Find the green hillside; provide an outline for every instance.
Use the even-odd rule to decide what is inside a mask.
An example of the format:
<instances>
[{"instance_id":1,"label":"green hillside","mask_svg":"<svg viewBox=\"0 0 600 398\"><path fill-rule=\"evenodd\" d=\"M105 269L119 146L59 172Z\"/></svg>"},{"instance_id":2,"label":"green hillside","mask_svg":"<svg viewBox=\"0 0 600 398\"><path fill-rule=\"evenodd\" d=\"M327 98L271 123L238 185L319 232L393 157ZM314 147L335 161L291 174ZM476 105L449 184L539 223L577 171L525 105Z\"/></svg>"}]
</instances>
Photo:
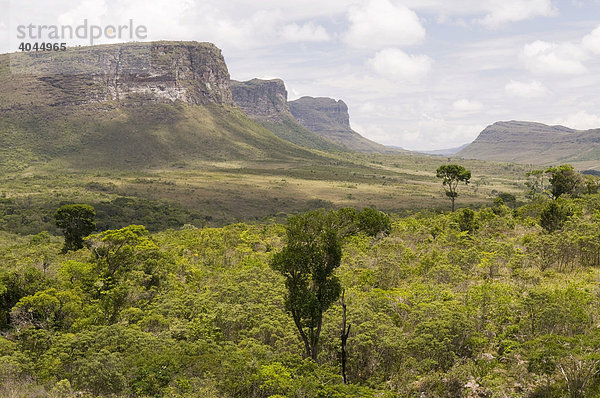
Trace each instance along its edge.
<instances>
[{"instance_id":1,"label":"green hillside","mask_svg":"<svg viewBox=\"0 0 600 398\"><path fill-rule=\"evenodd\" d=\"M2 144L0 159L5 169L14 170L28 166L34 161L53 161L77 169L169 166L174 163L192 165L199 161L269 160L273 161L300 158L307 160L319 158L316 154L280 139L271 132L248 118L240 110L224 105L193 105L180 103L149 103L142 106L106 103L60 107L36 107L26 111L6 111L0 118L0 139Z\"/></svg>"},{"instance_id":2,"label":"green hillside","mask_svg":"<svg viewBox=\"0 0 600 398\"><path fill-rule=\"evenodd\" d=\"M258 122L271 131L280 138L304 147L330 152L347 151L347 148L323 138L301 125L290 115L282 115L280 121L264 121Z\"/></svg>"}]
</instances>

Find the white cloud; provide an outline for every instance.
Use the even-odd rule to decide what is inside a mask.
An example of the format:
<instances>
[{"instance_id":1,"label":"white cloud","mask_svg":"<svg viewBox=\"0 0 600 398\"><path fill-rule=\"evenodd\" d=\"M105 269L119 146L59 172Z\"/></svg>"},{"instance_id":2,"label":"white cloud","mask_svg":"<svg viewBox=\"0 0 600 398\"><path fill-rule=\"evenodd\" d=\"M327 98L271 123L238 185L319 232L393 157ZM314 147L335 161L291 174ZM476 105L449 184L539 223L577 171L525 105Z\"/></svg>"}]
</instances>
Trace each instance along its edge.
<instances>
[{"instance_id":1,"label":"white cloud","mask_svg":"<svg viewBox=\"0 0 600 398\"><path fill-rule=\"evenodd\" d=\"M477 22L491 29L495 29L507 23L521 21L537 17L549 17L557 15L558 11L552 4L551 0L504 0L500 1L488 1L483 3L488 12L482 19L478 19Z\"/></svg>"},{"instance_id":2,"label":"white cloud","mask_svg":"<svg viewBox=\"0 0 600 398\"><path fill-rule=\"evenodd\" d=\"M324 27L311 22L308 22L302 25L299 25L295 23L286 25L282 28L281 37L287 42L318 42L330 40L330 36Z\"/></svg>"},{"instance_id":3,"label":"white cloud","mask_svg":"<svg viewBox=\"0 0 600 398\"><path fill-rule=\"evenodd\" d=\"M472 101L465 99L461 99L453 102L453 109L456 111L465 113L469 113L476 112L482 109L484 107L483 106L480 102L476 101Z\"/></svg>"},{"instance_id":4,"label":"white cloud","mask_svg":"<svg viewBox=\"0 0 600 398\"><path fill-rule=\"evenodd\" d=\"M583 37L581 44L584 49L591 52L596 54L600 54L600 25L594 29L591 33Z\"/></svg>"},{"instance_id":5,"label":"white cloud","mask_svg":"<svg viewBox=\"0 0 600 398\"><path fill-rule=\"evenodd\" d=\"M537 81L524 82L512 80L505 85L505 90L509 95L526 98L539 98L544 96L547 94L547 90L541 82Z\"/></svg>"},{"instance_id":6,"label":"white cloud","mask_svg":"<svg viewBox=\"0 0 600 398\"><path fill-rule=\"evenodd\" d=\"M591 114L583 110L576 113L571 114L566 117L562 118L555 119L554 123L566 126L571 128L583 130L590 129L595 129L600 128L600 115Z\"/></svg>"},{"instance_id":7,"label":"white cloud","mask_svg":"<svg viewBox=\"0 0 600 398\"><path fill-rule=\"evenodd\" d=\"M524 46L523 50L521 55L527 69L535 73L566 74L580 74L586 72L586 68L581 61L587 60L587 54L578 46L568 43L554 43L538 40Z\"/></svg>"},{"instance_id":8,"label":"white cloud","mask_svg":"<svg viewBox=\"0 0 600 398\"><path fill-rule=\"evenodd\" d=\"M389 48L377 52L374 57L367 62L377 73L387 78L394 80L418 80L427 74L431 70L432 59L425 55L411 55L407 54L401 50L394 48Z\"/></svg>"},{"instance_id":9,"label":"white cloud","mask_svg":"<svg viewBox=\"0 0 600 398\"><path fill-rule=\"evenodd\" d=\"M344 37L344 42L353 47L359 48L378 49L386 47L411 45L419 43L424 39L426 33L418 18L417 14L402 4L394 4L387 0L371 0L359 6L352 6L347 14L350 26Z\"/></svg>"}]
</instances>

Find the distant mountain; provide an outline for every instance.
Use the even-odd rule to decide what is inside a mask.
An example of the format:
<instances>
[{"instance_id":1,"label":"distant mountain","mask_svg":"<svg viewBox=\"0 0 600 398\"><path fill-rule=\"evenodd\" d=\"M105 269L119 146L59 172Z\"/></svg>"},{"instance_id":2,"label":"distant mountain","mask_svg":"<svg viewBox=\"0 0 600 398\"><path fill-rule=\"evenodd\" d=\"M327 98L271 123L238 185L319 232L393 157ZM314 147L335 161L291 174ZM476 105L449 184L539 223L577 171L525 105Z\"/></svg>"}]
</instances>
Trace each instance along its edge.
<instances>
[{"instance_id":1,"label":"distant mountain","mask_svg":"<svg viewBox=\"0 0 600 398\"><path fill-rule=\"evenodd\" d=\"M301 125L292 115L287 100L287 91L283 81L279 79L265 80L253 79L245 82L231 80L231 89L235 103L252 119L271 131L280 138L305 147L327 151L343 151L343 147L318 135Z\"/></svg>"},{"instance_id":2,"label":"distant mountain","mask_svg":"<svg viewBox=\"0 0 600 398\"><path fill-rule=\"evenodd\" d=\"M385 146L370 140L362 136L350 128L348 108L346 104L341 100L337 101L331 98L321 97L315 98L306 96L289 103L291 113L298 122L311 131L326 139L336 143L344 147L349 150L363 152L394 153L404 153L404 150Z\"/></svg>"},{"instance_id":3,"label":"distant mountain","mask_svg":"<svg viewBox=\"0 0 600 398\"><path fill-rule=\"evenodd\" d=\"M193 163L199 161L220 161L278 159L315 159L315 153L276 137L272 132L251 120L235 105L230 87L230 76L220 50L211 43L185 42L153 42L120 44L70 48L65 51L0 54L0 168L4 170L22 169L35 162L53 161L69 167L85 168L98 167L141 167Z\"/></svg>"},{"instance_id":4,"label":"distant mountain","mask_svg":"<svg viewBox=\"0 0 600 398\"><path fill-rule=\"evenodd\" d=\"M446 156L454 155L456 154L471 144L467 143L457 147L445 149L436 150L420 151L416 151L416 152L433 155Z\"/></svg>"},{"instance_id":5,"label":"distant mountain","mask_svg":"<svg viewBox=\"0 0 600 398\"><path fill-rule=\"evenodd\" d=\"M456 155L465 158L498 161L504 161L531 164L573 163L582 167L596 168L600 166L600 129L584 130L576 130L561 126L550 126L540 123L517 121L509 121L505 122L498 122L485 128L473 142Z\"/></svg>"}]
</instances>

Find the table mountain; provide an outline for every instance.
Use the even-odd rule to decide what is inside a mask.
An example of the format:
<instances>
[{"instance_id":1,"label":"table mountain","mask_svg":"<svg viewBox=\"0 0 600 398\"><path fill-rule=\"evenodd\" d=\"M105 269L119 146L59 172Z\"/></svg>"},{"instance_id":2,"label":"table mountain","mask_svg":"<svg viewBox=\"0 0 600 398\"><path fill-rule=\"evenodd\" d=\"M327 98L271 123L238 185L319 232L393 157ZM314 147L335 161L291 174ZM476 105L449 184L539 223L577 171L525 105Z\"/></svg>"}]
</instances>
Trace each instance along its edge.
<instances>
[{"instance_id":1,"label":"table mountain","mask_svg":"<svg viewBox=\"0 0 600 398\"><path fill-rule=\"evenodd\" d=\"M550 126L539 123L519 121L496 122L485 128L473 142L456 155L460 157L485 160L504 161L532 164L546 164L571 163L585 167L595 167L600 165L600 129L586 130L576 130L561 126Z\"/></svg>"},{"instance_id":2,"label":"table mountain","mask_svg":"<svg viewBox=\"0 0 600 398\"><path fill-rule=\"evenodd\" d=\"M278 138L271 132L248 118L233 102L228 69L219 49L210 43L184 42L152 42L119 44L70 48L65 51L0 54L0 164L4 170L19 169L37 161L53 161L71 167L140 167L213 160L230 161L238 159L313 159L316 155L310 151Z\"/></svg>"},{"instance_id":3,"label":"table mountain","mask_svg":"<svg viewBox=\"0 0 600 398\"><path fill-rule=\"evenodd\" d=\"M280 79L265 80L253 79L245 82L231 80L231 89L235 103L251 118L275 133L278 137L299 145L310 148L328 151L342 151L343 147L323 138L301 125L291 114L287 100L287 92L284 82Z\"/></svg>"},{"instance_id":4,"label":"table mountain","mask_svg":"<svg viewBox=\"0 0 600 398\"><path fill-rule=\"evenodd\" d=\"M334 142L344 147L349 150L363 152L377 152L382 153L405 152L404 150L385 146L367 139L350 128L348 108L346 104L341 100L337 101L331 98L321 97L316 98L306 96L289 102L290 112L298 122L311 131L326 139Z\"/></svg>"}]
</instances>

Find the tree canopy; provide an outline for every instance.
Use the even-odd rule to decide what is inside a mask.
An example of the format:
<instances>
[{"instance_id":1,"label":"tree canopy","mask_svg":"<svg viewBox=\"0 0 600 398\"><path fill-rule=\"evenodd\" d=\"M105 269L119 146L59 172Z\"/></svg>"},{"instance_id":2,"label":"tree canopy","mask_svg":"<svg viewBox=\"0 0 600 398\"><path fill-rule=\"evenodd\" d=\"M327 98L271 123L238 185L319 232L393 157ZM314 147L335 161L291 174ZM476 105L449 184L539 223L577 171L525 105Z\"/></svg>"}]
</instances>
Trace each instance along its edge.
<instances>
[{"instance_id":1,"label":"tree canopy","mask_svg":"<svg viewBox=\"0 0 600 398\"><path fill-rule=\"evenodd\" d=\"M455 209L455 200L458 195L457 188L460 182L469 183L471 178L471 171L464 168L464 166L456 164L448 164L437 167L436 176L442 179L442 184L445 188L447 196L451 199L452 207L453 212Z\"/></svg>"},{"instance_id":2,"label":"tree canopy","mask_svg":"<svg viewBox=\"0 0 600 398\"><path fill-rule=\"evenodd\" d=\"M341 285L334 272L340 265L342 250L341 238L336 227L337 217L335 213L320 210L290 217L286 225L286 246L273 257L272 267L284 276L287 292L285 303L287 309L291 314L305 347L305 355L317 361L319 346L319 338L322 328L323 313L337 300L341 292Z\"/></svg>"},{"instance_id":3,"label":"tree canopy","mask_svg":"<svg viewBox=\"0 0 600 398\"><path fill-rule=\"evenodd\" d=\"M83 238L93 232L96 227L95 219L96 213L92 206L84 204L71 204L64 205L57 209L54 215L57 226L62 229L65 239L63 248L63 252L74 250L80 250L83 246Z\"/></svg>"}]
</instances>

